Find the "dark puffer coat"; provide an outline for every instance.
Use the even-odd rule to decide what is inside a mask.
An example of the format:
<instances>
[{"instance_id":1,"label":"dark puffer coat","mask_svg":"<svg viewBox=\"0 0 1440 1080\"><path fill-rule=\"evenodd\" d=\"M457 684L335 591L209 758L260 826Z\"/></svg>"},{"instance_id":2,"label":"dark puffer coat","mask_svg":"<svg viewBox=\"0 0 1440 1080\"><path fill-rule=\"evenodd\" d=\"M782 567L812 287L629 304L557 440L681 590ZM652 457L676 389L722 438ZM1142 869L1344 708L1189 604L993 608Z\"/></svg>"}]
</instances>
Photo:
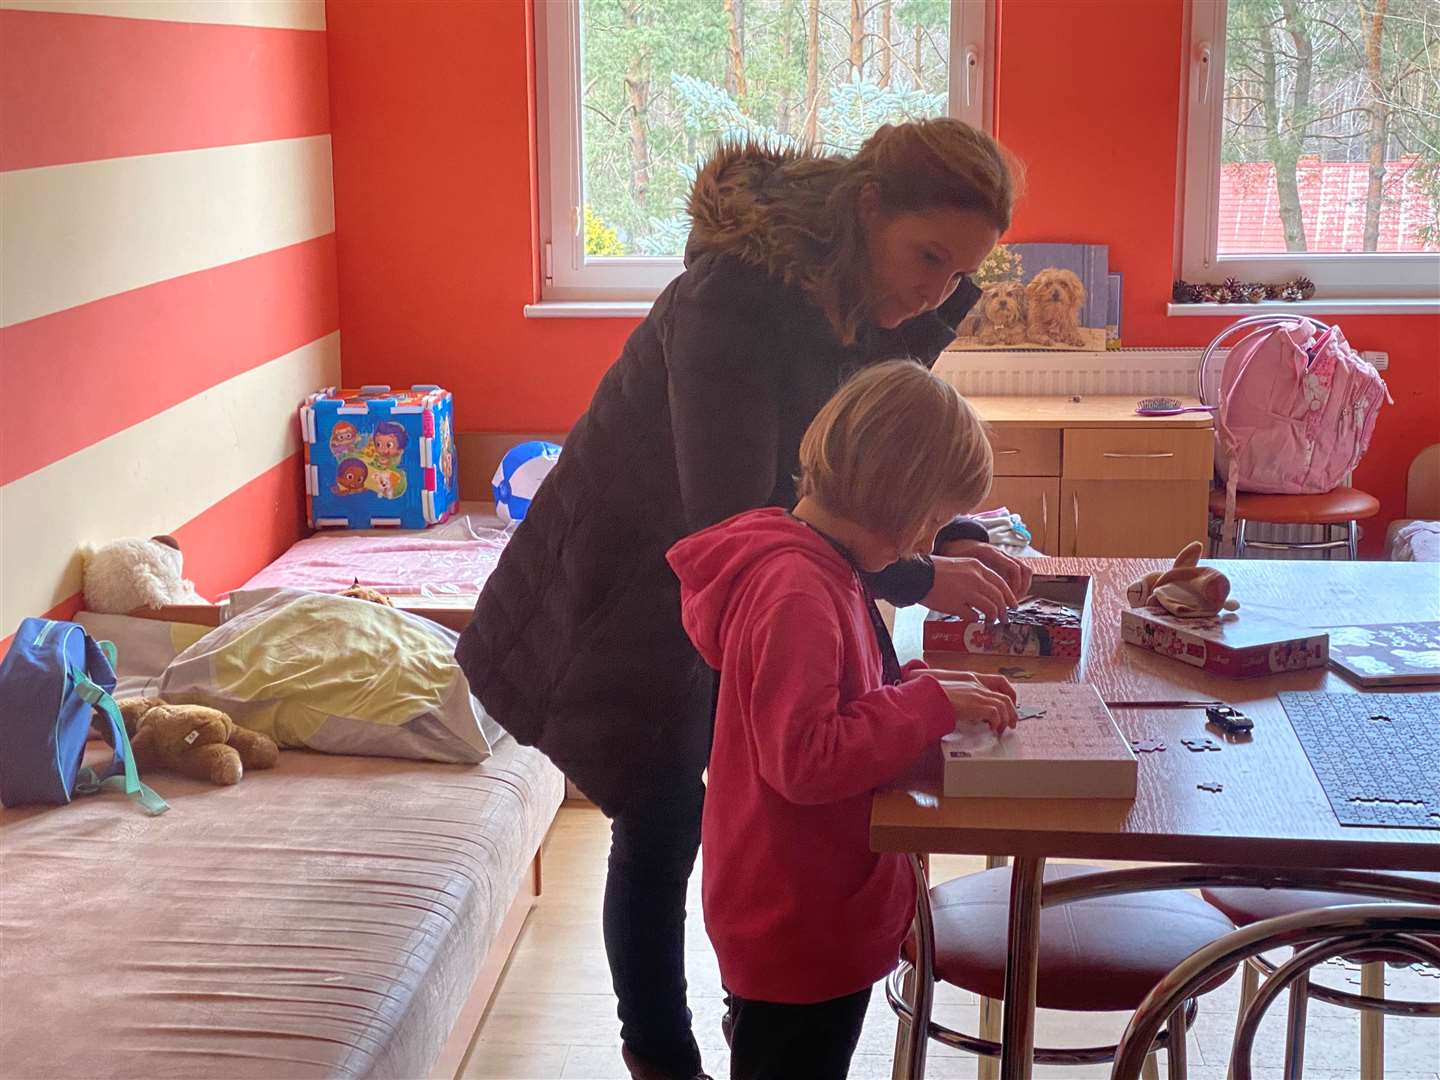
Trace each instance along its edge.
<instances>
[{"instance_id":1,"label":"dark puffer coat","mask_svg":"<svg viewBox=\"0 0 1440 1080\"><path fill-rule=\"evenodd\" d=\"M940 309L887 332L864 327L856 344L844 346L789 264L795 258L764 224L766 199L787 197L783 173L791 158L750 147L722 151L701 171L691 203L693 226L684 272L662 293L603 379L478 600L456 654L476 695L498 722L521 742L538 746L606 813L616 815L631 800L661 793L676 775L696 776L708 759L714 675L698 657L680 625L678 584L664 558L669 547L684 536L749 508L793 505L800 440L811 419L847 376L863 365L908 355L930 366L979 295L967 280ZM933 585L933 566L916 558L873 577L874 592L899 604L918 602Z\"/></svg>"}]
</instances>

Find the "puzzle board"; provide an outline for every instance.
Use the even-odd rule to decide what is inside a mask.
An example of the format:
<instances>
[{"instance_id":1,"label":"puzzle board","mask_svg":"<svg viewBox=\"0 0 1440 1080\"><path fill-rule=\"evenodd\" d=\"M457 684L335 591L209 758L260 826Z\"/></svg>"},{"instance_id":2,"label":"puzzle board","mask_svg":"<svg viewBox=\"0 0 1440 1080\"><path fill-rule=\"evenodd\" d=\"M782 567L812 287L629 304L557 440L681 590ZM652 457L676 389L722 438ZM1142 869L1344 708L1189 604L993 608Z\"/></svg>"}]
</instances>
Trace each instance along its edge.
<instances>
[{"instance_id":1,"label":"puzzle board","mask_svg":"<svg viewBox=\"0 0 1440 1080\"><path fill-rule=\"evenodd\" d=\"M1440 621L1378 625L1341 626L1330 629L1330 663L1362 686L1440 683Z\"/></svg>"},{"instance_id":2,"label":"puzzle board","mask_svg":"<svg viewBox=\"0 0 1440 1080\"><path fill-rule=\"evenodd\" d=\"M1440 694L1335 694L1290 692L1280 694L1281 703L1340 824L1347 826L1440 829Z\"/></svg>"}]
</instances>

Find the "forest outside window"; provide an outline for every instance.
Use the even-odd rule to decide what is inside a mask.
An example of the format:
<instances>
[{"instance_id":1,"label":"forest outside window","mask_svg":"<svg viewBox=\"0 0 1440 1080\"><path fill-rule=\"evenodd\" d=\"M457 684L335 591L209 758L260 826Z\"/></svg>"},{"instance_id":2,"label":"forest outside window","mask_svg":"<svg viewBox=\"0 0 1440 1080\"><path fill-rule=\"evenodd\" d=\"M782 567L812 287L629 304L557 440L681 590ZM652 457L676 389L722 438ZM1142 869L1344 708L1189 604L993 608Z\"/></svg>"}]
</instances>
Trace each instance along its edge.
<instances>
[{"instance_id":1,"label":"forest outside window","mask_svg":"<svg viewBox=\"0 0 1440 1080\"><path fill-rule=\"evenodd\" d=\"M1440 295L1440 2L1428 0L1193 0L1187 59L1189 66L1181 276L1189 282L1280 282L1308 276L1320 300L1348 298L1433 299Z\"/></svg>"},{"instance_id":2,"label":"forest outside window","mask_svg":"<svg viewBox=\"0 0 1440 1080\"><path fill-rule=\"evenodd\" d=\"M994 0L536 0L537 74L540 128L542 304L526 311L539 316L574 302L613 302L617 314L637 313L678 273L689 226L683 204L698 165L724 140L752 140L778 148L814 147L825 153L850 153L880 124L949 113L988 128Z\"/></svg>"}]
</instances>

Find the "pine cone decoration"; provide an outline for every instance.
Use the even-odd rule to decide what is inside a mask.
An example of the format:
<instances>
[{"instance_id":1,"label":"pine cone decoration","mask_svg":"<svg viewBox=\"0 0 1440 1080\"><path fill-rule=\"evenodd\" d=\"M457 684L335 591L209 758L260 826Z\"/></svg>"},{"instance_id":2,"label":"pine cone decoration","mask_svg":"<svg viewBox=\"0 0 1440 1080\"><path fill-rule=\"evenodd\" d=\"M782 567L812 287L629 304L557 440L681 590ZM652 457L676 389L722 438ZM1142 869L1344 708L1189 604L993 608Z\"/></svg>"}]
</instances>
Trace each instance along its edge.
<instances>
[{"instance_id":1,"label":"pine cone decoration","mask_svg":"<svg viewBox=\"0 0 1440 1080\"><path fill-rule=\"evenodd\" d=\"M1233 296L1240 293L1242 289L1242 284L1238 278L1230 276L1221 283L1221 287L1231 293Z\"/></svg>"},{"instance_id":2,"label":"pine cone decoration","mask_svg":"<svg viewBox=\"0 0 1440 1080\"><path fill-rule=\"evenodd\" d=\"M1264 286L1266 293L1265 299L1270 300L1277 300L1281 298L1281 291L1283 287L1281 284L1275 284L1271 283Z\"/></svg>"},{"instance_id":3,"label":"pine cone decoration","mask_svg":"<svg viewBox=\"0 0 1440 1080\"><path fill-rule=\"evenodd\" d=\"M1300 294L1302 300L1309 300L1314 296L1315 290L1315 283L1307 277L1302 276L1295 279L1291 284Z\"/></svg>"},{"instance_id":4,"label":"pine cone decoration","mask_svg":"<svg viewBox=\"0 0 1440 1080\"><path fill-rule=\"evenodd\" d=\"M1225 285L1223 284L1214 290L1214 302L1222 304L1231 303L1235 298L1235 294Z\"/></svg>"},{"instance_id":5,"label":"pine cone decoration","mask_svg":"<svg viewBox=\"0 0 1440 1080\"><path fill-rule=\"evenodd\" d=\"M1259 303L1267 299L1267 295L1268 291L1265 285L1257 283L1250 283L1243 286L1243 294L1245 302L1254 303Z\"/></svg>"},{"instance_id":6,"label":"pine cone decoration","mask_svg":"<svg viewBox=\"0 0 1440 1080\"><path fill-rule=\"evenodd\" d=\"M1300 289L1293 283L1287 283L1280 289L1280 299L1287 302L1295 302L1303 299L1303 295Z\"/></svg>"},{"instance_id":7,"label":"pine cone decoration","mask_svg":"<svg viewBox=\"0 0 1440 1080\"><path fill-rule=\"evenodd\" d=\"M1216 302L1216 287L1210 284L1203 283L1192 286L1193 292L1196 299L1192 302L1201 303L1212 303Z\"/></svg>"},{"instance_id":8,"label":"pine cone decoration","mask_svg":"<svg viewBox=\"0 0 1440 1080\"><path fill-rule=\"evenodd\" d=\"M1172 285L1172 300L1177 303L1197 303L1199 290L1196 285L1177 279Z\"/></svg>"}]
</instances>

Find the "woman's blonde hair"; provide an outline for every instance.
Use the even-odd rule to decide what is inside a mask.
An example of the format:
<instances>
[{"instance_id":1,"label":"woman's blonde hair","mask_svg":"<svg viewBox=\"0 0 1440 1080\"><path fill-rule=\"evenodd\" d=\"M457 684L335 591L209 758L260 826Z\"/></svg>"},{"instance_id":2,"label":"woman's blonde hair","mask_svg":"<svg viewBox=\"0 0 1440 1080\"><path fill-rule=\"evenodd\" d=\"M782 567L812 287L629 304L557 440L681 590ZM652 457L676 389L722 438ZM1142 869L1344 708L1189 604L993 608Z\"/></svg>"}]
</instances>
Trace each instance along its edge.
<instances>
[{"instance_id":1,"label":"woman's blonde hair","mask_svg":"<svg viewBox=\"0 0 1440 1080\"><path fill-rule=\"evenodd\" d=\"M862 193L873 190L881 214L920 213L943 208L974 211L1001 233L1008 229L1023 179L1023 168L1012 154L986 133L954 118L941 117L879 127L851 158L798 156L784 165L775 178L777 191L767 206L767 231L795 246L803 258L802 282L824 312L842 343L854 343L868 307L868 256L861 216Z\"/></svg>"},{"instance_id":2,"label":"woman's blonde hair","mask_svg":"<svg viewBox=\"0 0 1440 1080\"><path fill-rule=\"evenodd\" d=\"M801 443L797 494L817 500L827 511L855 522L880 535L901 542L912 540L943 501L952 501L968 509L978 504L991 487L993 458L983 423L968 402L950 385L914 361L899 360L869 366L846 382L810 423Z\"/></svg>"}]
</instances>

